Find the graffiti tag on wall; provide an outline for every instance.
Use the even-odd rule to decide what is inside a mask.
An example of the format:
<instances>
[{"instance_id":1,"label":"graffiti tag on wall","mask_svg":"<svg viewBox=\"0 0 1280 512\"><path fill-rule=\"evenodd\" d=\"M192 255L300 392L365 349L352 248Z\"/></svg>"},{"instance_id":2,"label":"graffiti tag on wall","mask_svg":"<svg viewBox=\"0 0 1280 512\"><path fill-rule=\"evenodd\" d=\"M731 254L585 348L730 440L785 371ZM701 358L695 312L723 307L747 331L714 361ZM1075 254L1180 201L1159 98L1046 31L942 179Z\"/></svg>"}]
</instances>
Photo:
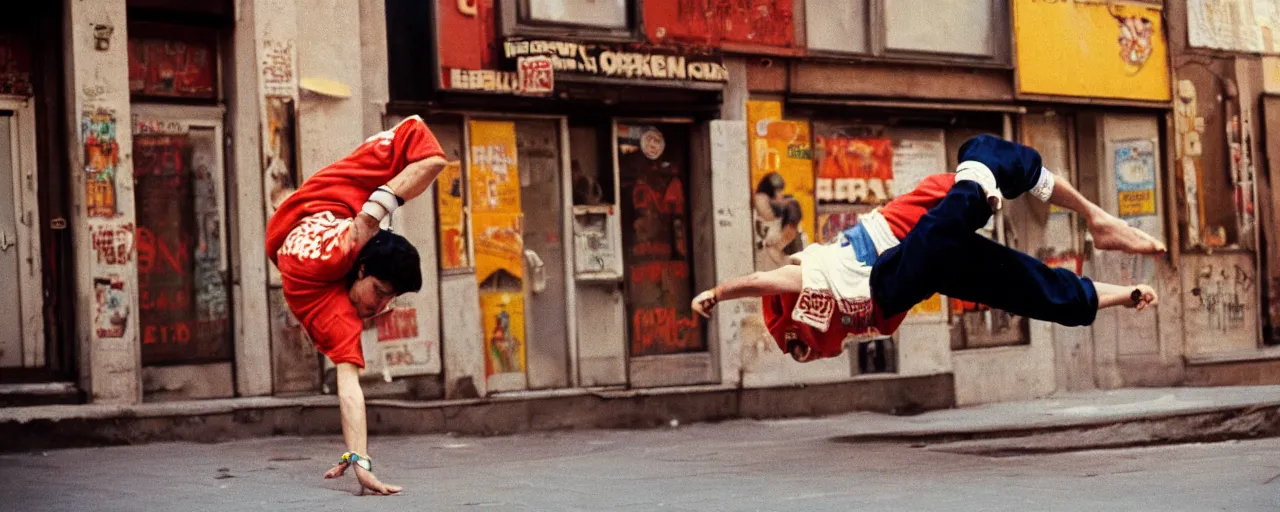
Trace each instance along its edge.
<instances>
[{"instance_id":1,"label":"graffiti tag on wall","mask_svg":"<svg viewBox=\"0 0 1280 512\"><path fill-rule=\"evenodd\" d=\"M1218 332L1227 332L1242 328L1249 319L1246 313L1254 283L1253 275L1237 264L1223 265L1204 264L1198 269L1191 295L1197 299L1199 303L1193 303L1206 320L1206 326Z\"/></svg>"},{"instance_id":2,"label":"graffiti tag on wall","mask_svg":"<svg viewBox=\"0 0 1280 512\"><path fill-rule=\"evenodd\" d=\"M84 146L84 170L86 174L86 203L88 217L111 218L117 214L116 187L116 173L119 163L119 147L116 136L116 119L114 110L102 108L87 109L82 113L81 126L81 136Z\"/></svg>"}]
</instances>

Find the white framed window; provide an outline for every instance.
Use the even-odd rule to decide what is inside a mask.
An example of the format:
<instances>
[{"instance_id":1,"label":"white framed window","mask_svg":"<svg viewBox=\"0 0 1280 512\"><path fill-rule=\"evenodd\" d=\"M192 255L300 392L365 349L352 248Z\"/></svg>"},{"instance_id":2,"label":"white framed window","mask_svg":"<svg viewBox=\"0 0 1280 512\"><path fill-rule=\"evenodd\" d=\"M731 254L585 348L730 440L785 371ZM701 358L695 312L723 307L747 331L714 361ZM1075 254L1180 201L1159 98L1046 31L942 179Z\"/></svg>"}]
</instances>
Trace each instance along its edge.
<instances>
[{"instance_id":1,"label":"white framed window","mask_svg":"<svg viewBox=\"0 0 1280 512\"><path fill-rule=\"evenodd\" d=\"M1002 63L1008 61L1010 24L1008 13L1008 0L938 0L923 2L916 0L807 0L805 4L806 14L806 39L809 49L821 52L869 55L892 58L933 59L961 59Z\"/></svg>"}]
</instances>

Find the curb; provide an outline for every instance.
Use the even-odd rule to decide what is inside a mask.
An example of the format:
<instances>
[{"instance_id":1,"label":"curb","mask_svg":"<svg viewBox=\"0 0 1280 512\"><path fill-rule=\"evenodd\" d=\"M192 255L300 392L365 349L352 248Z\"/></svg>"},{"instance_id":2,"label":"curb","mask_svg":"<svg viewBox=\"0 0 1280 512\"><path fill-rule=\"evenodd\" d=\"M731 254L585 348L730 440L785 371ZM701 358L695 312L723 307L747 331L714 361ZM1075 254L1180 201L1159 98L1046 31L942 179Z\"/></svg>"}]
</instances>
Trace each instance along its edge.
<instances>
[{"instance_id":1,"label":"curb","mask_svg":"<svg viewBox=\"0 0 1280 512\"><path fill-rule=\"evenodd\" d=\"M370 435L421 435L425 434L506 435L534 431L589 429L652 428L677 423L711 422L743 418L757 419L823 416L858 411L893 413L951 408L955 406L952 374L888 379L864 379L828 384L748 389L713 386L675 390L638 390L607 392L568 392L545 395L430 402L370 400L365 408ZM214 442L276 436L341 435L340 417L336 397L324 396L295 399L257 398L128 406L46 406L0 411L0 453L158 442Z\"/></svg>"},{"instance_id":2,"label":"curb","mask_svg":"<svg viewBox=\"0 0 1280 512\"><path fill-rule=\"evenodd\" d=\"M858 444L883 442L906 443L938 451L993 456L1008 456L1055 453L1096 449L1113 449L1172 444L1211 442L1246 439L1256 439L1280 436L1280 403L1262 403L1258 404L1170 412L1159 414L1098 419L1030 427L993 427L963 431L931 430L844 436L833 438L834 442Z\"/></svg>"}]
</instances>

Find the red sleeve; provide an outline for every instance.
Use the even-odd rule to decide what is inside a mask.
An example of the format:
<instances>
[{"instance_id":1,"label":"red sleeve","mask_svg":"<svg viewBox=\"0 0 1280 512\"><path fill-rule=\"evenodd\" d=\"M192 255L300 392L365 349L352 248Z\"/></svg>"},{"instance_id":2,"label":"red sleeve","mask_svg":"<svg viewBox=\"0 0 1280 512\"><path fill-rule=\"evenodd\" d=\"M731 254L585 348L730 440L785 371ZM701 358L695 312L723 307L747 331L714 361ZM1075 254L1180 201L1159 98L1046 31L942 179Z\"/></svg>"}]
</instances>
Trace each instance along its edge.
<instances>
[{"instance_id":1,"label":"red sleeve","mask_svg":"<svg viewBox=\"0 0 1280 512\"><path fill-rule=\"evenodd\" d=\"M932 175L926 178L909 193L899 196L880 208L881 213L890 225L894 234L899 240L903 240L920 218L943 199L955 182L955 173Z\"/></svg>"},{"instance_id":2,"label":"red sleeve","mask_svg":"<svg viewBox=\"0 0 1280 512\"><path fill-rule=\"evenodd\" d=\"M404 156L404 165L435 156L445 158L445 153L434 135L422 119L417 116L412 116L405 119L395 131L395 145Z\"/></svg>"}]
</instances>

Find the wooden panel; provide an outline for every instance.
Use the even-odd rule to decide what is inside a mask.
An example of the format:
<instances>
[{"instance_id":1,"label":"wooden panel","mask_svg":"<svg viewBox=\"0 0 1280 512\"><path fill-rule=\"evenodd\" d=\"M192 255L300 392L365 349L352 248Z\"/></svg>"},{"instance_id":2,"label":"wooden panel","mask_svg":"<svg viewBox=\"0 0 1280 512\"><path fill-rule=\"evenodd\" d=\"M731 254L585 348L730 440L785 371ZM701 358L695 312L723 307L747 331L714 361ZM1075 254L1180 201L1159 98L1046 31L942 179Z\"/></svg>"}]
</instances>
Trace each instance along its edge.
<instances>
[{"instance_id":1,"label":"wooden panel","mask_svg":"<svg viewBox=\"0 0 1280 512\"><path fill-rule=\"evenodd\" d=\"M1010 100L1013 96L1010 72L1002 70L950 68L946 69L899 66L854 65L819 63L800 63L793 67L791 83L792 92L796 94L895 97L909 97L917 99L952 99L972 101Z\"/></svg>"},{"instance_id":2,"label":"wooden panel","mask_svg":"<svg viewBox=\"0 0 1280 512\"><path fill-rule=\"evenodd\" d=\"M1258 180L1259 183L1269 184L1266 189L1259 188L1260 209L1269 214L1269 218L1260 224L1267 259L1264 264L1267 283L1265 290L1268 307L1266 314L1267 323L1270 327L1271 338L1270 342L1280 342L1280 96L1264 96L1262 101L1264 122L1263 128L1265 136L1265 159L1263 168L1258 170L1268 173L1269 179ZM1264 190L1269 191L1267 195L1262 194Z\"/></svg>"},{"instance_id":3,"label":"wooden panel","mask_svg":"<svg viewBox=\"0 0 1280 512\"><path fill-rule=\"evenodd\" d=\"M787 76L789 65L786 61L775 60L766 58L747 59L746 73L748 90L753 93L786 93L788 86Z\"/></svg>"}]
</instances>

